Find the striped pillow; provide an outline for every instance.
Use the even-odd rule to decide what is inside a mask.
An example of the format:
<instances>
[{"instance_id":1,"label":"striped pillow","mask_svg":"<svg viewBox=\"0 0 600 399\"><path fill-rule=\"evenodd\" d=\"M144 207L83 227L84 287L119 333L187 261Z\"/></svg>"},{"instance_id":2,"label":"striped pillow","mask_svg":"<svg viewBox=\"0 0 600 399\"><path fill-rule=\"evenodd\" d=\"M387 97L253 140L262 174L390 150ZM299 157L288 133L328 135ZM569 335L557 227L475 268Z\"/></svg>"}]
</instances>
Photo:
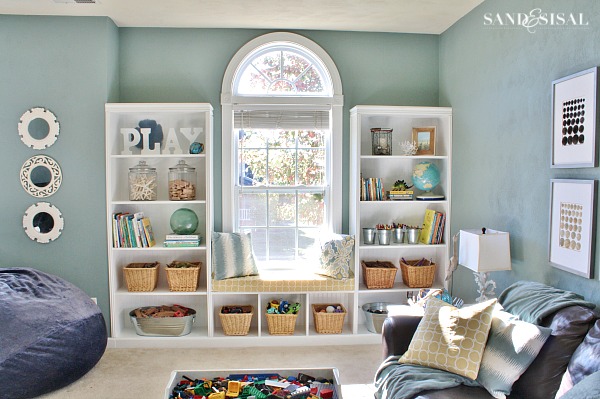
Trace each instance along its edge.
<instances>
[{"instance_id":1,"label":"striped pillow","mask_svg":"<svg viewBox=\"0 0 600 399\"><path fill-rule=\"evenodd\" d=\"M219 280L223 280L229 278L246 276L251 275L257 275L258 271L252 250L251 237L250 233L226 233L214 232L212 235L212 262L214 279Z\"/></svg>"},{"instance_id":2,"label":"striped pillow","mask_svg":"<svg viewBox=\"0 0 600 399\"><path fill-rule=\"evenodd\" d=\"M551 329L535 325L518 319L509 313L497 310L494 314L488 340L481 363L477 380L494 398L504 399L510 392L515 381L523 374L533 361L550 335Z\"/></svg>"}]
</instances>

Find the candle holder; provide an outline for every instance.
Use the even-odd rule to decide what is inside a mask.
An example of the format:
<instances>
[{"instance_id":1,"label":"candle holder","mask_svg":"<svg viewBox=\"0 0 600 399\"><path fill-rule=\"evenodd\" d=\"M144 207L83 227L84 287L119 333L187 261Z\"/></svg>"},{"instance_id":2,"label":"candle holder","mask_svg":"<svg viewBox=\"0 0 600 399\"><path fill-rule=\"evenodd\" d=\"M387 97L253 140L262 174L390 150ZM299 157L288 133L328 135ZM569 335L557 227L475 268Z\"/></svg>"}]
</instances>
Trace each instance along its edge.
<instances>
[{"instance_id":1,"label":"candle holder","mask_svg":"<svg viewBox=\"0 0 600 399\"><path fill-rule=\"evenodd\" d=\"M371 128L372 138L372 155L392 155L392 133L393 129L389 128Z\"/></svg>"}]
</instances>

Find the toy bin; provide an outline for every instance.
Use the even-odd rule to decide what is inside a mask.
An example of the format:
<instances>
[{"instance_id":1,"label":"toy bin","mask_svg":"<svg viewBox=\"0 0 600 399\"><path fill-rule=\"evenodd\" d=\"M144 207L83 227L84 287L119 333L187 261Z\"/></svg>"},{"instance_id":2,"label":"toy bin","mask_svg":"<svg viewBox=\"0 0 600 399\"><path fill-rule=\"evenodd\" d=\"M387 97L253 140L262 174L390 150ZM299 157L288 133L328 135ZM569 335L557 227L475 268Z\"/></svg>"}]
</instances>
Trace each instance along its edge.
<instances>
[{"instance_id":1,"label":"toy bin","mask_svg":"<svg viewBox=\"0 0 600 399\"><path fill-rule=\"evenodd\" d=\"M436 265L435 263L425 259L417 259L415 260L401 260L400 265L403 283L410 288L428 288L432 286L435 277Z\"/></svg>"},{"instance_id":2,"label":"toy bin","mask_svg":"<svg viewBox=\"0 0 600 399\"><path fill-rule=\"evenodd\" d=\"M397 271L397 267L393 263L386 261L361 261L363 276L363 280L368 289L388 289L393 287Z\"/></svg>"},{"instance_id":3,"label":"toy bin","mask_svg":"<svg viewBox=\"0 0 600 399\"><path fill-rule=\"evenodd\" d=\"M157 286L158 276L159 262L154 262L152 263L130 263L123 268L124 275L128 291L133 292L149 292L154 290Z\"/></svg>"},{"instance_id":4,"label":"toy bin","mask_svg":"<svg viewBox=\"0 0 600 399\"><path fill-rule=\"evenodd\" d=\"M223 329L225 335L234 336L240 336L247 335L249 331L251 322L253 315L253 307L250 305L229 305L221 307L219 315Z\"/></svg>"},{"instance_id":5,"label":"toy bin","mask_svg":"<svg viewBox=\"0 0 600 399\"><path fill-rule=\"evenodd\" d=\"M136 334L144 336L183 336L190 333L195 319L196 313L195 309L187 308L186 316L170 317L142 317L139 312L151 308L161 308L157 306L158 307L144 307L135 309L129 312L130 319L135 328Z\"/></svg>"},{"instance_id":6,"label":"toy bin","mask_svg":"<svg viewBox=\"0 0 600 399\"><path fill-rule=\"evenodd\" d=\"M313 304L312 309L315 326L317 333L324 334L339 334L342 332L344 321L346 314L346 309L340 304L335 305L321 304ZM329 313L325 310L330 306L341 308L342 312L335 312Z\"/></svg>"},{"instance_id":7,"label":"toy bin","mask_svg":"<svg viewBox=\"0 0 600 399\"><path fill-rule=\"evenodd\" d=\"M270 335L293 335L294 333L296 321L298 314L273 314L267 313L266 316L268 326L268 330Z\"/></svg>"},{"instance_id":8,"label":"toy bin","mask_svg":"<svg viewBox=\"0 0 600 399\"><path fill-rule=\"evenodd\" d=\"M169 290L175 292L195 292L198 286L199 274L203 262L194 262L174 261L164 269L166 270Z\"/></svg>"}]
</instances>

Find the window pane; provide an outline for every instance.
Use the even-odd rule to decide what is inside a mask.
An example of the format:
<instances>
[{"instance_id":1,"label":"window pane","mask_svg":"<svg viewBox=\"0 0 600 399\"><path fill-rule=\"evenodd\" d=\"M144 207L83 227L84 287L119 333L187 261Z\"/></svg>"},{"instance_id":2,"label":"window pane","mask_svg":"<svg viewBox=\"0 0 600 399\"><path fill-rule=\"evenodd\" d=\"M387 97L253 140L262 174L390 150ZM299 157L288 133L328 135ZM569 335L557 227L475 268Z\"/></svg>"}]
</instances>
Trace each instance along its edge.
<instances>
[{"instance_id":1,"label":"window pane","mask_svg":"<svg viewBox=\"0 0 600 399\"><path fill-rule=\"evenodd\" d=\"M243 94L257 94L266 93L268 89L270 82L263 76L254 69L251 65L246 68L241 77L237 89L238 93Z\"/></svg>"},{"instance_id":2,"label":"window pane","mask_svg":"<svg viewBox=\"0 0 600 399\"><path fill-rule=\"evenodd\" d=\"M276 193L278 194L269 194L269 226L295 226L296 220L296 198L295 194Z\"/></svg>"},{"instance_id":3,"label":"window pane","mask_svg":"<svg viewBox=\"0 0 600 399\"><path fill-rule=\"evenodd\" d=\"M310 67L310 63L303 57L297 54L291 52L283 52L283 58L284 62L283 67L283 78L292 81L296 80L306 69Z\"/></svg>"},{"instance_id":4,"label":"window pane","mask_svg":"<svg viewBox=\"0 0 600 399\"><path fill-rule=\"evenodd\" d=\"M254 186L264 184L266 181L266 176L267 172L266 167L266 150L239 150L239 184L242 186Z\"/></svg>"},{"instance_id":5,"label":"window pane","mask_svg":"<svg viewBox=\"0 0 600 399\"><path fill-rule=\"evenodd\" d=\"M324 140L325 137L323 131L315 130L302 130L298 132L298 147L325 147Z\"/></svg>"},{"instance_id":6,"label":"window pane","mask_svg":"<svg viewBox=\"0 0 600 399\"><path fill-rule=\"evenodd\" d=\"M269 158L268 165L268 184L281 186L284 185L295 185L295 166L296 168L295 159L295 150L269 150L268 154Z\"/></svg>"},{"instance_id":7,"label":"window pane","mask_svg":"<svg viewBox=\"0 0 600 399\"><path fill-rule=\"evenodd\" d=\"M298 166L298 184L310 186L319 185L323 185L325 180L325 153L323 149L318 149L314 150L299 150L297 158Z\"/></svg>"},{"instance_id":8,"label":"window pane","mask_svg":"<svg viewBox=\"0 0 600 399\"><path fill-rule=\"evenodd\" d=\"M267 261L267 229L251 229L252 244L253 252L257 261ZM248 231L247 229L243 231Z\"/></svg>"},{"instance_id":9,"label":"window pane","mask_svg":"<svg viewBox=\"0 0 600 399\"><path fill-rule=\"evenodd\" d=\"M239 130L239 142L238 144L240 148L266 148L268 139L268 131L262 130Z\"/></svg>"},{"instance_id":10,"label":"window pane","mask_svg":"<svg viewBox=\"0 0 600 399\"><path fill-rule=\"evenodd\" d=\"M298 230L298 257L301 259L308 259L312 260L319 259L321 250L320 249L320 243L319 238L320 230L317 228L304 228Z\"/></svg>"},{"instance_id":11,"label":"window pane","mask_svg":"<svg viewBox=\"0 0 600 399\"><path fill-rule=\"evenodd\" d=\"M296 131L292 130L272 130L269 141L269 147L282 148L295 148L296 144Z\"/></svg>"},{"instance_id":12,"label":"window pane","mask_svg":"<svg viewBox=\"0 0 600 399\"><path fill-rule=\"evenodd\" d=\"M268 91L270 93L291 93L295 91L295 87L294 87L293 83L285 80L278 80L274 82L273 82L269 88Z\"/></svg>"},{"instance_id":13,"label":"window pane","mask_svg":"<svg viewBox=\"0 0 600 399\"><path fill-rule=\"evenodd\" d=\"M273 51L256 58L252 63L253 66L270 81L273 81L281 77L281 67L280 63L281 51Z\"/></svg>"},{"instance_id":14,"label":"window pane","mask_svg":"<svg viewBox=\"0 0 600 399\"><path fill-rule=\"evenodd\" d=\"M256 226L266 227L267 215L267 211L266 194L262 193L247 193L241 192L238 197L238 218L240 227L258 227Z\"/></svg>"},{"instance_id":15,"label":"window pane","mask_svg":"<svg viewBox=\"0 0 600 399\"><path fill-rule=\"evenodd\" d=\"M320 93L324 91L321 77L315 69L311 67L306 73L301 76L296 83L296 91L304 93Z\"/></svg>"},{"instance_id":16,"label":"window pane","mask_svg":"<svg viewBox=\"0 0 600 399\"><path fill-rule=\"evenodd\" d=\"M295 229L285 229L277 228L269 230L269 260L295 260Z\"/></svg>"},{"instance_id":17,"label":"window pane","mask_svg":"<svg viewBox=\"0 0 600 399\"><path fill-rule=\"evenodd\" d=\"M298 196L298 223L302 226L319 226L323 224L324 220L324 197L322 193L300 193Z\"/></svg>"}]
</instances>

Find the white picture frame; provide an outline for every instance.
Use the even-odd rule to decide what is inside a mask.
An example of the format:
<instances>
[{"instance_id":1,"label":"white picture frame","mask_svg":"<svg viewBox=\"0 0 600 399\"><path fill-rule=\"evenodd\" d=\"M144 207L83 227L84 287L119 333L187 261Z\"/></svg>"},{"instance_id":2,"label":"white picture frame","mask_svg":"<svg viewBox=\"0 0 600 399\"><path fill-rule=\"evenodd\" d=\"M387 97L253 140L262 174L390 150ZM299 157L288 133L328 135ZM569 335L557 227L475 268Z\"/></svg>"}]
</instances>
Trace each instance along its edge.
<instances>
[{"instance_id":1,"label":"white picture frame","mask_svg":"<svg viewBox=\"0 0 600 399\"><path fill-rule=\"evenodd\" d=\"M596 210L595 199L597 188L597 180L551 179L550 196L550 223L549 246L549 260L552 266L587 278L592 278L592 265L594 257L595 231L595 216Z\"/></svg>"},{"instance_id":2,"label":"white picture frame","mask_svg":"<svg viewBox=\"0 0 600 399\"><path fill-rule=\"evenodd\" d=\"M596 113L598 90L598 67L594 67L552 82L552 141L551 168L572 168L593 167L597 166Z\"/></svg>"}]
</instances>

